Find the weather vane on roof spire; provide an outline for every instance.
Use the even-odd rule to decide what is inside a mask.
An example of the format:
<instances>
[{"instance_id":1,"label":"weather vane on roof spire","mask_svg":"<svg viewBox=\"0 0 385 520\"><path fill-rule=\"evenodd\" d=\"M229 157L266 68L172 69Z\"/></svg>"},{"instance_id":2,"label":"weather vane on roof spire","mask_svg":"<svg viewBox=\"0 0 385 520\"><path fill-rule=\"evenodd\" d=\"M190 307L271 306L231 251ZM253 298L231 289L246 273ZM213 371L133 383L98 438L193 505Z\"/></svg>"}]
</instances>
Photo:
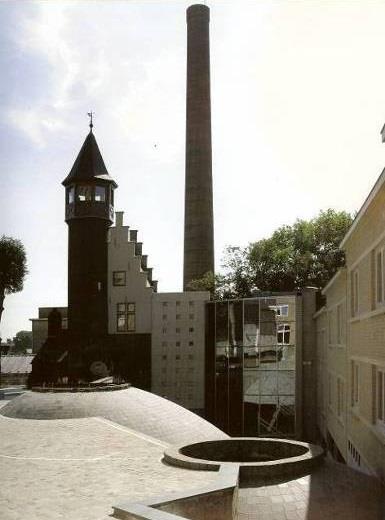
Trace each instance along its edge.
<instances>
[{"instance_id":1,"label":"weather vane on roof spire","mask_svg":"<svg viewBox=\"0 0 385 520\"><path fill-rule=\"evenodd\" d=\"M93 123L93 117L94 113L91 111L86 114L90 117L90 125L89 123L90 130L92 133Z\"/></svg>"}]
</instances>

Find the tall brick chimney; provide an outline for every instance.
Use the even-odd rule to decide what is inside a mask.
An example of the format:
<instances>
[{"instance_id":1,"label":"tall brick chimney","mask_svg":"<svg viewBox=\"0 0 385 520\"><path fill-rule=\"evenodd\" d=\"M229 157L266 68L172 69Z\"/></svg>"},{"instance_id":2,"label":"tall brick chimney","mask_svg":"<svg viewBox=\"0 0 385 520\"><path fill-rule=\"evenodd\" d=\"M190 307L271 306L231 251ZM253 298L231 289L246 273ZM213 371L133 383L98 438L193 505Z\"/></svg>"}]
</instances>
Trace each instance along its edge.
<instances>
[{"instance_id":1,"label":"tall brick chimney","mask_svg":"<svg viewBox=\"0 0 385 520\"><path fill-rule=\"evenodd\" d=\"M200 4L190 6L187 10L187 85L186 108L186 150L185 183L185 216L184 239L184 290L186 290L190 281L201 278L204 274L210 271L214 272L214 242L213 217L212 172L211 124L210 89L209 19L210 10L207 6Z\"/></svg>"}]
</instances>

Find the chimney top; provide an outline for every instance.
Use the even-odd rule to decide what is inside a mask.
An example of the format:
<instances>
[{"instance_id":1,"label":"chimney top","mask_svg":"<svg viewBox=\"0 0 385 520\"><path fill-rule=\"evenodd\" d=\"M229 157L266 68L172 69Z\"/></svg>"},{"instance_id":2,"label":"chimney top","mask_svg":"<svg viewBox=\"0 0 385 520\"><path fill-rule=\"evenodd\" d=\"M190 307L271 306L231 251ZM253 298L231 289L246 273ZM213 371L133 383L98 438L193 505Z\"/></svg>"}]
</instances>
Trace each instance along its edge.
<instances>
[{"instance_id":1,"label":"chimney top","mask_svg":"<svg viewBox=\"0 0 385 520\"><path fill-rule=\"evenodd\" d=\"M195 19L199 18L209 22L210 16L210 11L209 7L203 4L193 4L187 8L186 15L187 13L187 23L189 23L193 17Z\"/></svg>"}]
</instances>

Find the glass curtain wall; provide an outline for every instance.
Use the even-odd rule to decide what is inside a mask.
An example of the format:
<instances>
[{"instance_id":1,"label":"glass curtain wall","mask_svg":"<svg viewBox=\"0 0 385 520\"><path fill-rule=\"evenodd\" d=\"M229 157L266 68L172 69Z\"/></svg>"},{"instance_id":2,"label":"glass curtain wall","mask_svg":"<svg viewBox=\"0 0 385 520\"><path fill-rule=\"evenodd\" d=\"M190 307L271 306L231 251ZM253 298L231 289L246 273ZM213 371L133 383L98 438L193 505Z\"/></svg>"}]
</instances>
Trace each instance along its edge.
<instances>
[{"instance_id":1,"label":"glass curtain wall","mask_svg":"<svg viewBox=\"0 0 385 520\"><path fill-rule=\"evenodd\" d=\"M282 296L278 298L258 298L208 303L216 310L209 313L208 333L207 340L215 345L215 380L211 388L215 396L212 409L214 422L222 429L231 435L269 436L290 437L295 435L295 297Z\"/></svg>"}]
</instances>

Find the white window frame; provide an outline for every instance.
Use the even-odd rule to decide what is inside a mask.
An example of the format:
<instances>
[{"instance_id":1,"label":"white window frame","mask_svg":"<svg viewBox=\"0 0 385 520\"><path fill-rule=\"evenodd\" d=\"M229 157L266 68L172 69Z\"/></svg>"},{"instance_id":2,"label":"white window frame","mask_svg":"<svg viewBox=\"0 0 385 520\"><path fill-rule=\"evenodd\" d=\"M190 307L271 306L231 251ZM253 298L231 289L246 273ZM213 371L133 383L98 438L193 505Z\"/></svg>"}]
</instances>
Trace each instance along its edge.
<instances>
[{"instance_id":1,"label":"white window frame","mask_svg":"<svg viewBox=\"0 0 385 520\"><path fill-rule=\"evenodd\" d=\"M376 301L376 305L384 304L385 300L385 276L384 269L385 271L384 260L385 260L384 247L375 250L375 287ZM380 280L379 277L379 267L380 269ZM380 261L377 260L380 255Z\"/></svg>"},{"instance_id":2,"label":"white window frame","mask_svg":"<svg viewBox=\"0 0 385 520\"><path fill-rule=\"evenodd\" d=\"M359 272L358 268L352 271L352 277L351 282L352 286L351 288L352 308L352 316L354 317L358 316L359 312Z\"/></svg>"},{"instance_id":3,"label":"white window frame","mask_svg":"<svg viewBox=\"0 0 385 520\"><path fill-rule=\"evenodd\" d=\"M337 305L336 310L336 343L340 346L343 342L343 336L344 338L343 331L343 325L344 327L343 318L343 304L341 303Z\"/></svg>"},{"instance_id":4,"label":"white window frame","mask_svg":"<svg viewBox=\"0 0 385 520\"><path fill-rule=\"evenodd\" d=\"M327 313L327 317L328 337L328 344L330 347L333 343L333 314L332 310L329 310Z\"/></svg>"},{"instance_id":5,"label":"white window frame","mask_svg":"<svg viewBox=\"0 0 385 520\"><path fill-rule=\"evenodd\" d=\"M359 365L356 361L352 360L351 363L351 406L356 409L359 405L359 400L360 394L359 390L360 378L360 369Z\"/></svg>"},{"instance_id":6,"label":"white window frame","mask_svg":"<svg viewBox=\"0 0 385 520\"><path fill-rule=\"evenodd\" d=\"M344 380L340 377L338 375L337 380L337 415L340 420L343 420L343 417L345 408L344 404L345 394L345 385Z\"/></svg>"},{"instance_id":7,"label":"white window frame","mask_svg":"<svg viewBox=\"0 0 385 520\"><path fill-rule=\"evenodd\" d=\"M286 323L280 323L278 324L277 325L277 335L276 337L277 341L277 345L290 345L291 333L291 328L290 324ZM287 343L285 340L285 334L288 333L289 335L289 340ZM282 339L281 343L278 339L279 334L282 334Z\"/></svg>"},{"instance_id":8,"label":"white window frame","mask_svg":"<svg viewBox=\"0 0 385 520\"><path fill-rule=\"evenodd\" d=\"M275 307L275 311L277 316L286 317L288 317L289 313L289 305L287 304L277 304ZM286 312L283 312L284 311Z\"/></svg>"},{"instance_id":9,"label":"white window frame","mask_svg":"<svg viewBox=\"0 0 385 520\"><path fill-rule=\"evenodd\" d=\"M116 327L117 333L135 332L136 328L136 306L135 302L120 302L116 304Z\"/></svg>"},{"instance_id":10,"label":"white window frame","mask_svg":"<svg viewBox=\"0 0 385 520\"><path fill-rule=\"evenodd\" d=\"M385 367L376 367L376 383L375 387L376 391L375 402L375 410L376 424L385 431Z\"/></svg>"},{"instance_id":11,"label":"white window frame","mask_svg":"<svg viewBox=\"0 0 385 520\"><path fill-rule=\"evenodd\" d=\"M332 375L329 371L328 376L328 405L331 409L332 401Z\"/></svg>"}]
</instances>

